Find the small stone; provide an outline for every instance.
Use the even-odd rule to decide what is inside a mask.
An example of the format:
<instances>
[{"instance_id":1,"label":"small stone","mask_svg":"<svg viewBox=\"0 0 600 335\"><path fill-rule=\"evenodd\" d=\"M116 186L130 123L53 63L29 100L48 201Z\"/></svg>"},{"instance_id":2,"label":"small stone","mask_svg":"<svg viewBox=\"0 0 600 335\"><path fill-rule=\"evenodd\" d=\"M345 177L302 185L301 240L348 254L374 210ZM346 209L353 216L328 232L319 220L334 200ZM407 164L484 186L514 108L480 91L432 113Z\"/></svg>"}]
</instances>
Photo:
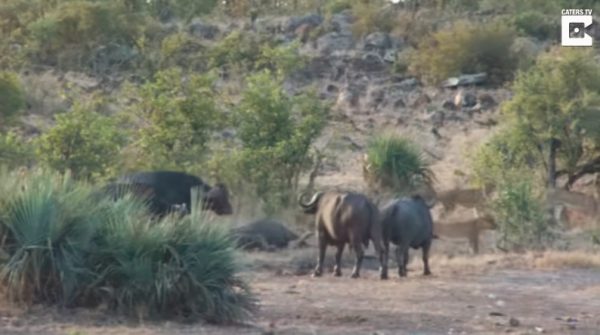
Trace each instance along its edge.
<instances>
[{"instance_id":1,"label":"small stone","mask_svg":"<svg viewBox=\"0 0 600 335\"><path fill-rule=\"evenodd\" d=\"M416 107L421 107L421 106L429 104L431 101L430 97L427 94L423 93L424 94L420 94L411 105L411 107L415 108Z\"/></svg>"},{"instance_id":2,"label":"small stone","mask_svg":"<svg viewBox=\"0 0 600 335\"><path fill-rule=\"evenodd\" d=\"M541 327L535 327L534 329L539 333L544 333L545 331L545 329Z\"/></svg>"},{"instance_id":3,"label":"small stone","mask_svg":"<svg viewBox=\"0 0 600 335\"><path fill-rule=\"evenodd\" d=\"M520 321L517 319L513 317L512 316L509 320L509 325L512 327L518 327L520 325Z\"/></svg>"},{"instance_id":4,"label":"small stone","mask_svg":"<svg viewBox=\"0 0 600 335\"><path fill-rule=\"evenodd\" d=\"M497 306L501 307L505 306L505 302L501 300L498 300L496 303Z\"/></svg>"},{"instance_id":5,"label":"small stone","mask_svg":"<svg viewBox=\"0 0 600 335\"><path fill-rule=\"evenodd\" d=\"M494 312L490 312L489 315L492 316L504 316L506 315L500 312L492 311Z\"/></svg>"},{"instance_id":6,"label":"small stone","mask_svg":"<svg viewBox=\"0 0 600 335\"><path fill-rule=\"evenodd\" d=\"M453 110L452 111L456 110L456 105L451 101L447 100L442 104L442 108L449 110Z\"/></svg>"}]
</instances>

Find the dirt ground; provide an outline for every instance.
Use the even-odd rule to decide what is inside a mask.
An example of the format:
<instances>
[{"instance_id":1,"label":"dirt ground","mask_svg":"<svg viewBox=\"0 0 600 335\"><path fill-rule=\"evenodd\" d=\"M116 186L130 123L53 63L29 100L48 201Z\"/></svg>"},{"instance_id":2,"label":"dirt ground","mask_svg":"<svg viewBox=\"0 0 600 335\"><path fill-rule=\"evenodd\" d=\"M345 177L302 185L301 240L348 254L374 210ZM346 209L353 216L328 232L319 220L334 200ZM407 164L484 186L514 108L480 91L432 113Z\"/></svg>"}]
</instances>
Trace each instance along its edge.
<instances>
[{"instance_id":1,"label":"dirt ground","mask_svg":"<svg viewBox=\"0 0 600 335\"><path fill-rule=\"evenodd\" d=\"M316 253L314 247L298 250L286 250L274 253L259 252L243 254L243 274L260 300L260 306L255 319L245 325L231 326L144 321L138 323L99 311L75 310L62 311L43 307L35 307L26 312L6 306L0 309L0 334L12 335L39 334L76 335L99 334L147 335L154 334L235 334L239 335L262 334L420 334L559 334L600 335L600 254L577 252L511 255L492 253L477 256L463 255L450 256L440 252L438 245L438 253L432 256L431 265L433 276L423 277L420 252L412 252L408 278L398 279L394 260L390 259L390 280L379 281L377 271L378 263L373 256L366 258L360 279L349 279L354 255L348 253L344 258L343 278L335 278L328 274L320 278L310 277ZM333 251L329 249L327 267L331 270Z\"/></svg>"}]
</instances>

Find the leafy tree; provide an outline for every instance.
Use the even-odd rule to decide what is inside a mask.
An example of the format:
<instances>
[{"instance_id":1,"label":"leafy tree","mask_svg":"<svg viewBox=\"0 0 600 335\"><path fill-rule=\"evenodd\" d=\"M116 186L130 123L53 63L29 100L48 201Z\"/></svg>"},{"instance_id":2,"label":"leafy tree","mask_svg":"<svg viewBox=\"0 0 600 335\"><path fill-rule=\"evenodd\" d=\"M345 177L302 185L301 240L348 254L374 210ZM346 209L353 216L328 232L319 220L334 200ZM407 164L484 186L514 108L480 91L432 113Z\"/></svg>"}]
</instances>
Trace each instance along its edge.
<instances>
[{"instance_id":1,"label":"leafy tree","mask_svg":"<svg viewBox=\"0 0 600 335\"><path fill-rule=\"evenodd\" d=\"M139 88L132 88L129 93L136 97L137 102L132 106L133 115L138 118L139 130L136 134L136 141L134 145L142 152L137 165L148 167L158 168L190 166L201 161L207 148L207 144L212 132L223 125L224 116L219 110L215 102L216 95L213 85L213 78L210 74L206 75L200 75L194 74L184 77L180 69L174 68L158 72L152 81L146 83Z\"/></svg>"},{"instance_id":2,"label":"leafy tree","mask_svg":"<svg viewBox=\"0 0 600 335\"><path fill-rule=\"evenodd\" d=\"M111 172L110 169L119 161L119 153L125 142L125 136L116 119L98 113L93 106L75 105L71 112L66 112L56 115L56 124L49 130L38 138L36 153L38 158L45 164L52 168L62 172L69 170L78 178L101 177Z\"/></svg>"},{"instance_id":3,"label":"leafy tree","mask_svg":"<svg viewBox=\"0 0 600 335\"><path fill-rule=\"evenodd\" d=\"M287 205L298 185L298 177L310 164L310 147L325 125L327 110L312 91L292 97L288 96L283 89L281 77L272 75L271 71L265 70L251 76L248 80L247 87L243 94L240 104L234 111L233 120L243 147L232 158L236 160L240 174L253 186L257 195L265 201L265 212L273 212L282 205Z\"/></svg>"},{"instance_id":4,"label":"leafy tree","mask_svg":"<svg viewBox=\"0 0 600 335\"><path fill-rule=\"evenodd\" d=\"M593 59L591 52L583 50L563 49L541 58L535 66L518 77L513 86L514 97L503 106L502 111L508 125L524 135L531 145L521 147L535 153L540 165L545 167L547 184L554 187L558 176L564 175L568 177L565 186L569 187L579 178L585 174L600 171L600 110L600 65L592 61L581 61Z\"/></svg>"}]
</instances>

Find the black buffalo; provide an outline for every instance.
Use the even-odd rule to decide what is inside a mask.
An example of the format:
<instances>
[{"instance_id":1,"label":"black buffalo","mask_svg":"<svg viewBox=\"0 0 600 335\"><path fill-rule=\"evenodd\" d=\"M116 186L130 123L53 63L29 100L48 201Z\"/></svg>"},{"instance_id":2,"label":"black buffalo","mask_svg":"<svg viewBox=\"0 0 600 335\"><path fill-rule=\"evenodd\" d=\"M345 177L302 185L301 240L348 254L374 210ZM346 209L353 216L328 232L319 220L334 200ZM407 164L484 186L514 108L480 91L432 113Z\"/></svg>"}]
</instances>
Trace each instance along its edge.
<instances>
[{"instance_id":1,"label":"black buffalo","mask_svg":"<svg viewBox=\"0 0 600 335\"><path fill-rule=\"evenodd\" d=\"M105 186L105 190L114 197L120 196L125 188L132 191L135 195L139 195L148 200L152 213L158 215L164 215L171 211L176 207L184 210L189 213L192 207L191 198L191 189L195 187L199 187L203 209L211 210L218 215L228 215L233 213L231 205L229 201L229 194L227 188L221 183L211 187L196 176L180 172L168 171L154 171L150 172L141 172L125 175L118 178L115 182Z\"/></svg>"},{"instance_id":2,"label":"black buffalo","mask_svg":"<svg viewBox=\"0 0 600 335\"><path fill-rule=\"evenodd\" d=\"M398 272L400 277L405 277L407 272L406 267L408 260L408 252L411 247L415 249L422 248L422 254L424 266L424 275L430 275L431 273L428 260L429 256L429 251L434 237L433 230L433 222L429 207L422 197L418 196L407 197L409 198L395 199L385 206L381 211L384 251L386 255L386 261L389 250L389 243L391 242L397 246L396 251L396 256L398 264Z\"/></svg>"}]
</instances>

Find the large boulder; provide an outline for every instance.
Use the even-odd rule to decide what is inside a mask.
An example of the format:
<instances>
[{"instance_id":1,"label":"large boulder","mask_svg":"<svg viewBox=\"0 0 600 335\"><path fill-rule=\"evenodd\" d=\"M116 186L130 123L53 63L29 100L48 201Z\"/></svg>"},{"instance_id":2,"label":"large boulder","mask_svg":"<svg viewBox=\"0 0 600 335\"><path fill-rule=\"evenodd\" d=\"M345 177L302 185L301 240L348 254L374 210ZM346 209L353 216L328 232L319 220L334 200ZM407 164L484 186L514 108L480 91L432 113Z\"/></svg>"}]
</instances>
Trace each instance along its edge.
<instances>
[{"instance_id":1,"label":"large boulder","mask_svg":"<svg viewBox=\"0 0 600 335\"><path fill-rule=\"evenodd\" d=\"M478 73L476 74L466 74L455 77L448 78L447 80L442 83L442 86L448 88L463 86L479 85L487 82L488 78L487 73Z\"/></svg>"}]
</instances>

